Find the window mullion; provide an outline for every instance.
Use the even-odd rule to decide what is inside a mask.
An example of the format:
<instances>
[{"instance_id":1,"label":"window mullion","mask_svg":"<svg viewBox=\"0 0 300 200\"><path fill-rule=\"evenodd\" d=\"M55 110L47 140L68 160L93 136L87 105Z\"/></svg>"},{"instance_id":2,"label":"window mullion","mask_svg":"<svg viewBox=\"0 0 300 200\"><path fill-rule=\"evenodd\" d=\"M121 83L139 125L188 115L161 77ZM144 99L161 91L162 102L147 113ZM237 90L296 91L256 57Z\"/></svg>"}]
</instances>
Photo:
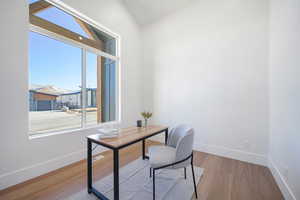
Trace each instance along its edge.
<instances>
[{"instance_id":1,"label":"window mullion","mask_svg":"<svg viewBox=\"0 0 300 200\"><path fill-rule=\"evenodd\" d=\"M81 89L82 95L82 115L81 125L83 129L86 125L86 96L87 98L86 91L86 50L84 49L82 49L82 73L81 77L82 85Z\"/></svg>"}]
</instances>

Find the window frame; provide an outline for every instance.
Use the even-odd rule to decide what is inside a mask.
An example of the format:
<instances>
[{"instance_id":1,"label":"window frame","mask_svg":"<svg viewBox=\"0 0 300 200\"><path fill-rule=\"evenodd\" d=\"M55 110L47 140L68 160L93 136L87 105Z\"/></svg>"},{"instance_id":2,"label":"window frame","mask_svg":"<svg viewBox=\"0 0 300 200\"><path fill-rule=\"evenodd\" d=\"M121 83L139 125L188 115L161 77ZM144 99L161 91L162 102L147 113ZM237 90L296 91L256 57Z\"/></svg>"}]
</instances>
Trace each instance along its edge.
<instances>
[{"instance_id":1,"label":"window frame","mask_svg":"<svg viewBox=\"0 0 300 200\"><path fill-rule=\"evenodd\" d=\"M28 133L29 139L31 139L54 135L69 133L85 130L91 129L107 124L121 124L121 68L120 43L121 37L119 35L100 24L71 7L64 3L60 1L54 0L43 0L54 6L70 15L75 17L94 27L103 32L109 35L115 39L116 43L116 55L114 56L100 50L76 41L70 39L63 36L37 26L35 26L29 23L29 32L34 32L50 38L67 44L81 49L81 59L82 63L81 64L82 68L81 72L82 96L82 108L83 110L81 118L81 128L77 128L69 129L58 131L48 131L44 133L30 134L30 128L29 107L27 111L28 113ZM93 53L99 56L110 59L114 61L116 66L116 79L115 77L116 85L115 91L116 101L116 108L115 112L116 119L113 121L98 123L100 124L86 126L86 118L85 114L86 102L86 67L86 56L88 52Z\"/></svg>"}]
</instances>

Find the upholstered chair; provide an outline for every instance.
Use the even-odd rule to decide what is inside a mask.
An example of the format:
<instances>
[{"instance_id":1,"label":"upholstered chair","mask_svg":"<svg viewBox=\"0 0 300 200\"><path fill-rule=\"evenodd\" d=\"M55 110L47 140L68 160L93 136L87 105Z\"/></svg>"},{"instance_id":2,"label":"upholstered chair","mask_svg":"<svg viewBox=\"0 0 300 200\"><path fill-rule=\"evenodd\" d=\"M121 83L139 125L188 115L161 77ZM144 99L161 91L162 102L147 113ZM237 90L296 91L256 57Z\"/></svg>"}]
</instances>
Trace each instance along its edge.
<instances>
[{"instance_id":1,"label":"upholstered chair","mask_svg":"<svg viewBox=\"0 0 300 200\"><path fill-rule=\"evenodd\" d=\"M193 178L194 188L196 199L197 197L197 192L194 172L193 159L193 150L194 132L193 128L186 125L181 125L176 127L171 130L168 138L167 145L163 145L151 146L149 149L150 174L153 180L153 200L155 200L155 172L160 169L166 168L171 169L176 169L183 168L184 172L185 180L186 178L186 167L191 166Z\"/></svg>"}]
</instances>

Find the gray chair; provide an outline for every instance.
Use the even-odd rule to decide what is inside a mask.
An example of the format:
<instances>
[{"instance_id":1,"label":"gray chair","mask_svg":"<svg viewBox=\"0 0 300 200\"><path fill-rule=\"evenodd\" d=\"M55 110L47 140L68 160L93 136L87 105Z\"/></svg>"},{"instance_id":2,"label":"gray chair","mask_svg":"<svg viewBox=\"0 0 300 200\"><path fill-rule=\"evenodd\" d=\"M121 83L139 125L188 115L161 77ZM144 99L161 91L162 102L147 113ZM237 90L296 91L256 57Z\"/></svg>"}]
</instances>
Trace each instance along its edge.
<instances>
[{"instance_id":1,"label":"gray chair","mask_svg":"<svg viewBox=\"0 0 300 200\"><path fill-rule=\"evenodd\" d=\"M197 197L197 192L194 172L193 161L193 152L194 130L190 127L185 125L181 125L172 129L170 133L168 138L167 145L163 146L164 145L156 146L151 146L148 151L149 152L150 172L150 177L153 176L153 200L155 200L155 171L161 169L165 168L172 169L176 169L183 168L184 172L185 180L186 178L186 167L191 165L192 172L193 178L194 188L196 199Z\"/></svg>"}]
</instances>

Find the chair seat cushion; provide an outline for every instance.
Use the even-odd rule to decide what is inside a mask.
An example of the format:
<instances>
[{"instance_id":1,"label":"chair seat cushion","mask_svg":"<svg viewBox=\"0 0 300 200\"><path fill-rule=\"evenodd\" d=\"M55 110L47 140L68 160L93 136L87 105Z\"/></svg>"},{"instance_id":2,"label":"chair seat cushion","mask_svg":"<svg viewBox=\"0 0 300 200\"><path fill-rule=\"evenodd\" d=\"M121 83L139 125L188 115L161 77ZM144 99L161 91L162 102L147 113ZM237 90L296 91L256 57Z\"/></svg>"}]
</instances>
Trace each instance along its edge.
<instances>
[{"instance_id":1,"label":"chair seat cushion","mask_svg":"<svg viewBox=\"0 0 300 200\"><path fill-rule=\"evenodd\" d=\"M176 150L175 148L167 146L163 146L161 145L159 146L151 146L148 151L149 153L149 159L150 165L152 168L156 168L165 165L170 164L175 162Z\"/></svg>"}]
</instances>

